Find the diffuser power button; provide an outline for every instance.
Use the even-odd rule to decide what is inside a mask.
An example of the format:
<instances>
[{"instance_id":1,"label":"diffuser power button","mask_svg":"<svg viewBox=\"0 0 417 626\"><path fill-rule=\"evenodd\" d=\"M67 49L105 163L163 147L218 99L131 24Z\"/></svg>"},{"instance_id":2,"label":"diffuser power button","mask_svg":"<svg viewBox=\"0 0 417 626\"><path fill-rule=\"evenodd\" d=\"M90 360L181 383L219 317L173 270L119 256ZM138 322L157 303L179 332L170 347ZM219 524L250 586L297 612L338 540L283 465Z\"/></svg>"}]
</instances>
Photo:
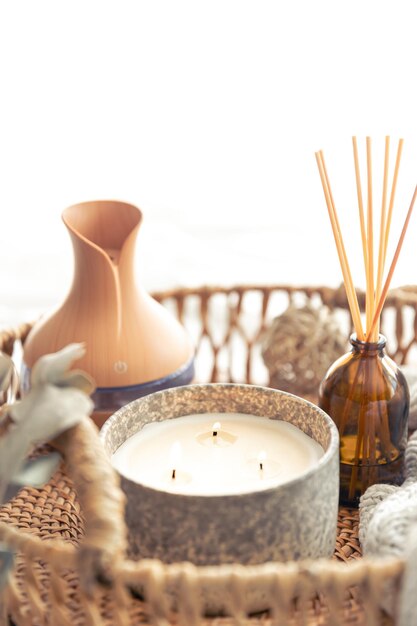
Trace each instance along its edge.
<instances>
[{"instance_id":1,"label":"diffuser power button","mask_svg":"<svg viewBox=\"0 0 417 626\"><path fill-rule=\"evenodd\" d=\"M116 361L114 364L113 368L116 373L121 374L122 374L128 371L128 366L126 362L122 361Z\"/></svg>"}]
</instances>

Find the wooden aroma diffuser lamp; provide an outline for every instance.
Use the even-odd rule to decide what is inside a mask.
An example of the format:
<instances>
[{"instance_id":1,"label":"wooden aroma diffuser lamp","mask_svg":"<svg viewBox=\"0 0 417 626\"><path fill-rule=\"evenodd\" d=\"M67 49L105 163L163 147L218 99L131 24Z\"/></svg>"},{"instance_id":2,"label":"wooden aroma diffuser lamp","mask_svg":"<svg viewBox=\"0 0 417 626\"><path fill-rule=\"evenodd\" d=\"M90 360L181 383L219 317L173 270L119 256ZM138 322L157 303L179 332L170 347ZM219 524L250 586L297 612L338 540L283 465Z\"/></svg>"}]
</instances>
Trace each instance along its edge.
<instances>
[{"instance_id":1,"label":"wooden aroma diffuser lamp","mask_svg":"<svg viewBox=\"0 0 417 626\"><path fill-rule=\"evenodd\" d=\"M357 144L354 136L353 148L362 244L366 279L366 326L363 330L357 296L354 287L328 175L322 151L315 153L341 267L348 300L355 331L351 338L352 350L334 363L328 371L320 386L319 404L334 420L338 428L341 442L340 453L340 499L343 504L357 505L361 496L369 485L377 483L401 484L403 477L404 453L407 437L407 427L409 404L409 391L403 374L395 364L385 353L386 338L379 334L380 317L409 222L417 194L416 186L393 259L384 283L383 278L403 140L399 141L390 197L387 211L390 138L386 138L377 268L375 280L374 249L374 232L371 138L366 139L367 161L367 218L365 222Z\"/></svg>"},{"instance_id":2,"label":"wooden aroma diffuser lamp","mask_svg":"<svg viewBox=\"0 0 417 626\"><path fill-rule=\"evenodd\" d=\"M24 386L28 387L30 368L42 354L55 352L69 343L83 341L86 345L86 355L76 364L94 378L97 388L93 397L95 404L95 421L100 425L109 415L128 402L154 391L191 382L194 373L192 344L183 328L174 317L135 283L134 268L134 255L137 234L142 220L142 212L133 205L115 201L92 201L69 206L63 213L63 220L71 237L75 258L75 271L72 285L66 300L57 310L34 326L27 339L24 352L25 374Z\"/></svg>"}]
</instances>

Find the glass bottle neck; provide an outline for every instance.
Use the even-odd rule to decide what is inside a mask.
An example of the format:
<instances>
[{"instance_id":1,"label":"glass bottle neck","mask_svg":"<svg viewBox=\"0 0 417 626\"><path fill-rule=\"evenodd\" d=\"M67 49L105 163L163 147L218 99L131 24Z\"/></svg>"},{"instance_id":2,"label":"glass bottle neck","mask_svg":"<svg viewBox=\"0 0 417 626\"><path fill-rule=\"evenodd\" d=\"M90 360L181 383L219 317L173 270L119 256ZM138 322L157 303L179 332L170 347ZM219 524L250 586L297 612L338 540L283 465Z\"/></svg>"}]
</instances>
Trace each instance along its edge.
<instances>
[{"instance_id":1,"label":"glass bottle neck","mask_svg":"<svg viewBox=\"0 0 417 626\"><path fill-rule=\"evenodd\" d=\"M352 346L353 352L360 353L368 355L375 354L383 354L386 344L386 338L380 334L377 342L372 342L362 341L357 338L356 334L352 334L350 338L350 342Z\"/></svg>"}]
</instances>

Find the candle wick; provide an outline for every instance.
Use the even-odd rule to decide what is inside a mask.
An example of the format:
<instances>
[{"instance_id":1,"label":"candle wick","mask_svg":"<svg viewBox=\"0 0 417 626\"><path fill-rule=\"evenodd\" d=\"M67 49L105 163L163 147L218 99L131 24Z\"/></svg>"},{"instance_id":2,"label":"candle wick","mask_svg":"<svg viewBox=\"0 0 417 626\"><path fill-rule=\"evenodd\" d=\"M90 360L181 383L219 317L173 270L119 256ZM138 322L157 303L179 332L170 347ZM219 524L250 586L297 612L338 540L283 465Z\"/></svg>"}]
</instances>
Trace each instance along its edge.
<instances>
[{"instance_id":1,"label":"candle wick","mask_svg":"<svg viewBox=\"0 0 417 626\"><path fill-rule=\"evenodd\" d=\"M265 451L261 451L258 456L259 470L261 474L263 477L264 463L266 457L266 453Z\"/></svg>"},{"instance_id":2,"label":"candle wick","mask_svg":"<svg viewBox=\"0 0 417 626\"><path fill-rule=\"evenodd\" d=\"M221 426L220 422L215 422L212 427L212 432L213 442L215 442L217 437L218 437L218 433L221 428Z\"/></svg>"},{"instance_id":3,"label":"candle wick","mask_svg":"<svg viewBox=\"0 0 417 626\"><path fill-rule=\"evenodd\" d=\"M171 476L172 480L175 480L176 476L176 469L174 469L172 470L172 474Z\"/></svg>"}]
</instances>

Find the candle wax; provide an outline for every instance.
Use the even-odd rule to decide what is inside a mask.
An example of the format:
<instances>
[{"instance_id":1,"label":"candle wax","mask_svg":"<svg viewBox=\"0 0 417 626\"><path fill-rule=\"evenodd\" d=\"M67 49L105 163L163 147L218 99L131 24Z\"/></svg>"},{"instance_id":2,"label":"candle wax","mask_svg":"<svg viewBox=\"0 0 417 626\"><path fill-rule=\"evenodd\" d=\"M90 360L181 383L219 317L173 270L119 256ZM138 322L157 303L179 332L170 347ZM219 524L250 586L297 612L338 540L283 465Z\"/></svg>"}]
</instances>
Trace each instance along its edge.
<instances>
[{"instance_id":1,"label":"candle wax","mask_svg":"<svg viewBox=\"0 0 417 626\"><path fill-rule=\"evenodd\" d=\"M317 464L325 452L319 444L296 427L288 422L244 414L230 413L203 413L149 423L122 444L112 457L112 464L121 474L133 481L158 490L191 495L219 496L253 492L271 488L296 478ZM221 429L216 437L212 437L213 425L221 421ZM180 443L181 456L171 454L177 448ZM262 458L262 469L258 460ZM171 478L174 470L175 478Z\"/></svg>"}]
</instances>

